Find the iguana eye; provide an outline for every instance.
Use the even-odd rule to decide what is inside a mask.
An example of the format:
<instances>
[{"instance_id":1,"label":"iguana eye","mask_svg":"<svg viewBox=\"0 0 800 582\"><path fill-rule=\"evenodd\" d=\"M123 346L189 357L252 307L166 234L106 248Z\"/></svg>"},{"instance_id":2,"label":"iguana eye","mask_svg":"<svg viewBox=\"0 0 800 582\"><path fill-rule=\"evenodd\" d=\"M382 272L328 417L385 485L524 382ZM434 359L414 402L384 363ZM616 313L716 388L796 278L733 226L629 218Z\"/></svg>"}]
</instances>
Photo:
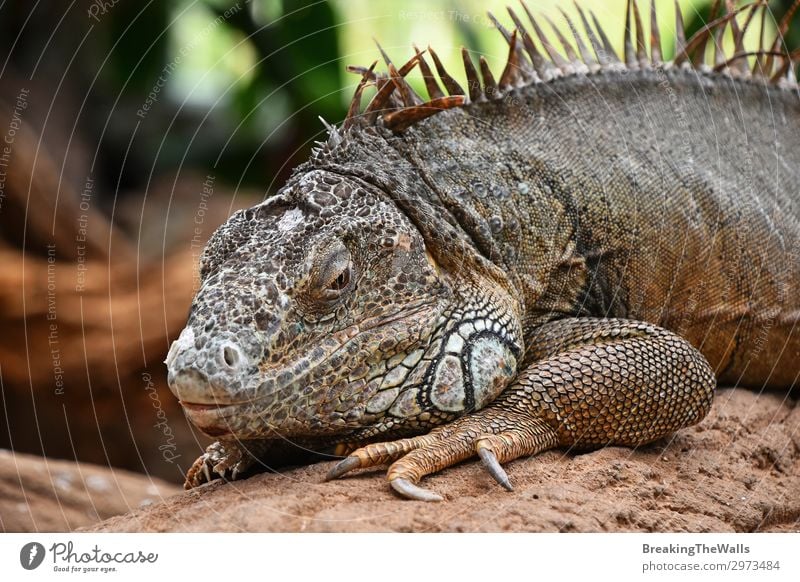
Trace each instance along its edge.
<instances>
[{"instance_id":1,"label":"iguana eye","mask_svg":"<svg viewBox=\"0 0 800 582\"><path fill-rule=\"evenodd\" d=\"M328 300L335 300L349 287L353 278L353 268L350 254L348 249L340 240L329 247L321 254L319 263L316 269L315 283L316 292L321 299Z\"/></svg>"},{"instance_id":2,"label":"iguana eye","mask_svg":"<svg viewBox=\"0 0 800 582\"><path fill-rule=\"evenodd\" d=\"M344 289L349 283L351 276L351 270L349 265L329 284L328 290L335 291L340 291Z\"/></svg>"},{"instance_id":3,"label":"iguana eye","mask_svg":"<svg viewBox=\"0 0 800 582\"><path fill-rule=\"evenodd\" d=\"M350 282L352 278L352 269L349 262L344 269L336 276L325 285L319 293L320 300L329 301L336 301L349 287Z\"/></svg>"}]
</instances>

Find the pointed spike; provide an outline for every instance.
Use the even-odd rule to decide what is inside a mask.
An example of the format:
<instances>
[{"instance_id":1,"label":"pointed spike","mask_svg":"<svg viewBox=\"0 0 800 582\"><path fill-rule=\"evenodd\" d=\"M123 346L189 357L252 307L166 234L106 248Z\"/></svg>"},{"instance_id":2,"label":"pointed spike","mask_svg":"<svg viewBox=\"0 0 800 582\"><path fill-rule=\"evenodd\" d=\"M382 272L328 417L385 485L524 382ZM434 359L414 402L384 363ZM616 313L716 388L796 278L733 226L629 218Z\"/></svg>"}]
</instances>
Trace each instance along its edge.
<instances>
[{"instance_id":1,"label":"pointed spike","mask_svg":"<svg viewBox=\"0 0 800 582\"><path fill-rule=\"evenodd\" d=\"M784 51L774 54L783 61L775 74L770 79L770 83L778 83L785 80L787 82L793 87L797 85L794 62L800 55L800 49L796 49L792 52Z\"/></svg>"},{"instance_id":2,"label":"pointed spike","mask_svg":"<svg viewBox=\"0 0 800 582\"><path fill-rule=\"evenodd\" d=\"M389 77L382 74L376 74L376 86L378 90L366 107L364 113L370 121L374 120L378 111L386 109L391 109L402 106L402 104L395 94L396 86Z\"/></svg>"},{"instance_id":3,"label":"pointed spike","mask_svg":"<svg viewBox=\"0 0 800 582\"><path fill-rule=\"evenodd\" d=\"M418 64L420 55L415 54L398 70L390 63L389 68L391 79L398 87L398 90L402 98L403 105L407 106L418 105L424 101L413 89L408 83L405 78L410 72Z\"/></svg>"},{"instance_id":4,"label":"pointed spike","mask_svg":"<svg viewBox=\"0 0 800 582\"><path fill-rule=\"evenodd\" d=\"M766 18L767 20L768 6L766 2L763 5L762 14L759 37L759 49L754 62L752 72L753 76L763 76L765 68L764 67L765 63L764 62L762 53L765 49L764 41Z\"/></svg>"},{"instance_id":5,"label":"pointed spike","mask_svg":"<svg viewBox=\"0 0 800 582\"><path fill-rule=\"evenodd\" d=\"M355 65L346 65L346 71L348 72L357 74L361 76L368 71L368 68L366 67Z\"/></svg>"},{"instance_id":6,"label":"pointed spike","mask_svg":"<svg viewBox=\"0 0 800 582\"><path fill-rule=\"evenodd\" d=\"M472 101L480 101L483 95L481 85L476 68L466 48L461 47L462 59L464 65L467 81L469 96Z\"/></svg>"},{"instance_id":7,"label":"pointed spike","mask_svg":"<svg viewBox=\"0 0 800 582\"><path fill-rule=\"evenodd\" d=\"M779 37L785 36L788 30L791 21L795 13L800 6L800 0L795 0L787 11L782 18L779 24L778 31L779 29Z\"/></svg>"},{"instance_id":8,"label":"pointed spike","mask_svg":"<svg viewBox=\"0 0 800 582\"><path fill-rule=\"evenodd\" d=\"M520 55L518 49L519 43L517 39L518 30L514 30L512 34L506 65L500 77L499 85L502 89L514 87L524 81L522 71L519 60Z\"/></svg>"},{"instance_id":9,"label":"pointed spike","mask_svg":"<svg viewBox=\"0 0 800 582\"><path fill-rule=\"evenodd\" d=\"M479 58L479 64L484 87L484 94L489 100L496 96L498 87L493 75L485 58L481 55Z\"/></svg>"},{"instance_id":10,"label":"pointed spike","mask_svg":"<svg viewBox=\"0 0 800 582\"><path fill-rule=\"evenodd\" d=\"M368 80L367 86L373 85L380 89L380 84L378 76L373 71L369 71L367 67L351 65L346 65L346 71L352 73L356 74L360 76L367 74Z\"/></svg>"},{"instance_id":11,"label":"pointed spike","mask_svg":"<svg viewBox=\"0 0 800 582\"><path fill-rule=\"evenodd\" d=\"M403 102L401 97L396 90L387 90L387 102L385 105L384 109L393 109L403 107ZM387 86L396 89L396 86L390 76L384 73L378 73L377 76L376 86L382 89Z\"/></svg>"},{"instance_id":12,"label":"pointed spike","mask_svg":"<svg viewBox=\"0 0 800 582\"><path fill-rule=\"evenodd\" d=\"M786 74L790 67L790 63L785 53L781 53L779 57L781 65L776 69L775 73L771 76L769 82L772 84L776 83L782 79Z\"/></svg>"},{"instance_id":13,"label":"pointed spike","mask_svg":"<svg viewBox=\"0 0 800 582\"><path fill-rule=\"evenodd\" d=\"M725 26L720 26L715 32L713 36L714 40L714 51L713 62L715 67L720 64L726 62L726 57L723 45L723 37L725 29Z\"/></svg>"},{"instance_id":14,"label":"pointed spike","mask_svg":"<svg viewBox=\"0 0 800 582\"><path fill-rule=\"evenodd\" d=\"M572 69L564 58L557 52L548 38L543 32L525 3L524 0L520 0L520 3L525 11L537 36L542 44L552 63L561 71L568 74Z\"/></svg>"},{"instance_id":15,"label":"pointed spike","mask_svg":"<svg viewBox=\"0 0 800 582\"><path fill-rule=\"evenodd\" d=\"M764 0L759 0L749 5L751 9L743 26L741 29L736 28L739 31L738 38L735 38L736 46L744 50L744 38L758 10L763 4ZM736 8L732 6L731 10Z\"/></svg>"},{"instance_id":16,"label":"pointed spike","mask_svg":"<svg viewBox=\"0 0 800 582\"><path fill-rule=\"evenodd\" d=\"M734 56L741 53L745 52L744 43L744 38L750 25L753 20L759 6L760 2L755 2L751 5L751 9L743 26L739 28L735 18L732 22L732 28L734 35ZM746 59L736 59L729 65L739 73L746 74L749 70L748 64ZM729 1L728 7L729 11L733 11L736 7ZM752 52L751 54L747 56L752 56Z\"/></svg>"},{"instance_id":17,"label":"pointed spike","mask_svg":"<svg viewBox=\"0 0 800 582\"><path fill-rule=\"evenodd\" d=\"M590 25L579 3L575 0L574 4L580 16L584 29L597 58L597 62L602 66L608 63L606 53Z\"/></svg>"},{"instance_id":18,"label":"pointed spike","mask_svg":"<svg viewBox=\"0 0 800 582\"><path fill-rule=\"evenodd\" d=\"M710 23L716 20L720 5L720 0L713 0L711 6L709 14L709 24L705 25L708 27L708 34L702 37L691 59L694 67L699 69L705 62L706 58L707 46L708 40L712 38L716 39L716 29L712 29ZM716 61L716 53L714 58Z\"/></svg>"},{"instance_id":19,"label":"pointed spike","mask_svg":"<svg viewBox=\"0 0 800 582\"><path fill-rule=\"evenodd\" d=\"M654 63L658 63L662 62L662 57L660 33L657 20L655 4L655 0L651 0L650 7L651 5L651 11L650 15L651 19L651 33L650 37L651 53L651 61Z\"/></svg>"},{"instance_id":20,"label":"pointed spike","mask_svg":"<svg viewBox=\"0 0 800 582\"><path fill-rule=\"evenodd\" d=\"M736 48L741 40L741 31L739 27L736 19L732 19L730 23L732 33L735 47ZM734 3L730 0L725 0L725 6L727 12L733 12L735 9ZM736 54L737 50L734 50L734 54ZM752 8L753 4L749 6ZM752 15L752 10L750 12Z\"/></svg>"},{"instance_id":21,"label":"pointed spike","mask_svg":"<svg viewBox=\"0 0 800 582\"><path fill-rule=\"evenodd\" d=\"M369 80L374 69L378 62L376 59L364 74L356 89L353 97L349 106L348 111L343 124L343 130L347 130L353 124L359 113L361 103L361 99L364 88Z\"/></svg>"},{"instance_id":22,"label":"pointed spike","mask_svg":"<svg viewBox=\"0 0 800 582\"><path fill-rule=\"evenodd\" d=\"M392 82L386 81L380 88L369 103L364 112L365 114L372 114L388 107L385 106L389 105L389 108L394 108L396 104L390 104L390 100L397 86Z\"/></svg>"},{"instance_id":23,"label":"pointed spike","mask_svg":"<svg viewBox=\"0 0 800 582\"><path fill-rule=\"evenodd\" d=\"M492 12L487 12L487 15L497 29L502 35L507 43L510 43L511 38L511 34L497 19Z\"/></svg>"},{"instance_id":24,"label":"pointed spike","mask_svg":"<svg viewBox=\"0 0 800 582\"><path fill-rule=\"evenodd\" d=\"M602 42L609 63L621 63L620 57L616 53L605 32L593 12L589 11L591 17L598 34Z\"/></svg>"},{"instance_id":25,"label":"pointed spike","mask_svg":"<svg viewBox=\"0 0 800 582\"><path fill-rule=\"evenodd\" d=\"M794 13L800 5L800 0L795 0L782 18L778 26L778 30L775 37L771 50L775 52L780 50L780 46L782 42ZM766 74L773 78L775 77L772 73L773 65L773 56L769 53L768 55L765 67Z\"/></svg>"},{"instance_id":26,"label":"pointed spike","mask_svg":"<svg viewBox=\"0 0 800 582\"><path fill-rule=\"evenodd\" d=\"M687 59L689 55L695 52L695 58L692 62L699 66L703 61L703 50L710 36L712 36L719 27L724 25L743 11L749 9L749 6L744 6L731 13L724 15L708 24L693 35L689 40L681 53L677 54L675 58L675 64L678 65ZM700 49L700 58L698 59L696 53Z\"/></svg>"},{"instance_id":27,"label":"pointed spike","mask_svg":"<svg viewBox=\"0 0 800 582\"><path fill-rule=\"evenodd\" d=\"M680 6L677 0L675 0L676 34L675 32L675 44L674 61L677 66L681 62L680 58L685 52L687 41L685 35L685 29Z\"/></svg>"},{"instance_id":28,"label":"pointed spike","mask_svg":"<svg viewBox=\"0 0 800 582\"><path fill-rule=\"evenodd\" d=\"M517 31L521 34L523 45L529 57L534 69L540 78L545 79L549 78L549 74L552 69L552 65L545 59L536 47L530 35L522 22L512 8L508 7L507 9L516 26Z\"/></svg>"},{"instance_id":29,"label":"pointed spike","mask_svg":"<svg viewBox=\"0 0 800 582\"><path fill-rule=\"evenodd\" d=\"M768 51L742 51L731 56L728 60L718 64L712 69L716 72L724 71L727 68L732 68L736 61L745 59L751 56L757 56L759 53L772 54L773 56L782 57L786 55L784 53Z\"/></svg>"},{"instance_id":30,"label":"pointed spike","mask_svg":"<svg viewBox=\"0 0 800 582\"><path fill-rule=\"evenodd\" d=\"M636 63L632 37L633 37L631 26L631 6L632 0L627 0L626 7L626 13L624 33L624 50L625 62L628 67L632 67Z\"/></svg>"},{"instance_id":31,"label":"pointed spike","mask_svg":"<svg viewBox=\"0 0 800 582\"><path fill-rule=\"evenodd\" d=\"M423 52L414 44L414 48L418 57L420 67L429 97L433 99L444 97L444 95L435 78L432 71L423 56Z\"/></svg>"},{"instance_id":32,"label":"pointed spike","mask_svg":"<svg viewBox=\"0 0 800 582\"><path fill-rule=\"evenodd\" d=\"M323 125L329 133L330 132L332 131L336 128L333 126L328 122L322 116L318 116L318 118Z\"/></svg>"},{"instance_id":33,"label":"pointed spike","mask_svg":"<svg viewBox=\"0 0 800 582\"><path fill-rule=\"evenodd\" d=\"M392 63L388 55L375 37L373 37L373 41L376 45L387 67Z\"/></svg>"},{"instance_id":34,"label":"pointed spike","mask_svg":"<svg viewBox=\"0 0 800 582\"><path fill-rule=\"evenodd\" d=\"M513 36L514 38L514 32L509 32L496 18L491 12L486 12L489 18L500 32L508 44L512 46ZM521 72L530 67L518 42L513 43L514 50L517 52L516 59ZM508 8L509 12L512 9Z\"/></svg>"},{"instance_id":35,"label":"pointed spike","mask_svg":"<svg viewBox=\"0 0 800 582\"><path fill-rule=\"evenodd\" d=\"M417 106L405 108L385 114L383 119L385 126L392 130L397 132L402 131L417 122L444 110L456 107L463 106L466 100L465 96L461 95L455 95L433 99L423 104Z\"/></svg>"},{"instance_id":36,"label":"pointed spike","mask_svg":"<svg viewBox=\"0 0 800 582\"><path fill-rule=\"evenodd\" d=\"M403 73L397 70L393 64L389 64L388 67L391 79L395 84L400 95L404 106L413 106L421 104L424 101L416 93L404 78L407 73L407 71ZM419 58L415 55L413 58L415 65L418 59Z\"/></svg>"},{"instance_id":37,"label":"pointed spike","mask_svg":"<svg viewBox=\"0 0 800 582\"><path fill-rule=\"evenodd\" d=\"M798 88L797 73L797 67L795 63L800 59L800 49L796 49L787 54L788 66L785 79L791 88Z\"/></svg>"},{"instance_id":38,"label":"pointed spike","mask_svg":"<svg viewBox=\"0 0 800 582\"><path fill-rule=\"evenodd\" d=\"M573 22L565 11L559 7L559 9L571 32L578 48L578 51L580 55L580 61L587 65L587 66L596 64L595 60L586 46Z\"/></svg>"},{"instance_id":39,"label":"pointed spike","mask_svg":"<svg viewBox=\"0 0 800 582\"><path fill-rule=\"evenodd\" d=\"M416 64L419 58L417 54L409 60L398 72L388 55L377 40L373 39L379 51L390 72L390 76L389 80L400 90L401 98L399 105L414 105L422 102L422 100L413 90L403 78ZM379 83L377 74L373 76L378 86L378 91L369 104L364 113L371 113L387 105L397 106L396 97L393 93L393 88L387 88L386 83ZM395 78L397 74L400 78Z\"/></svg>"},{"instance_id":40,"label":"pointed spike","mask_svg":"<svg viewBox=\"0 0 800 582\"><path fill-rule=\"evenodd\" d=\"M765 0L758 0L749 5L749 12L743 26L740 28L736 19L731 20L731 26L734 42L734 56L745 53L744 38L761 4ZM746 58L733 58L727 60L727 66L741 74L746 74L750 72ZM733 0L726 0L726 7L729 12L732 12L736 9ZM746 56L751 56L755 53L751 52Z\"/></svg>"},{"instance_id":41,"label":"pointed spike","mask_svg":"<svg viewBox=\"0 0 800 582\"><path fill-rule=\"evenodd\" d=\"M638 38L634 41L634 36L639 34L638 30L634 31L635 23L630 19L634 11L638 17L639 12L636 8L636 2L633 0L628 0L626 5L625 12L625 64L629 68L637 68L639 61L638 55L639 51L639 43ZM634 42L636 45L634 48Z\"/></svg>"},{"instance_id":42,"label":"pointed spike","mask_svg":"<svg viewBox=\"0 0 800 582\"><path fill-rule=\"evenodd\" d=\"M724 24L716 30L714 36L714 68L728 61L723 44L723 39L726 27ZM735 8L730 0L715 0L715 4L719 4L723 14L733 12ZM738 31L738 26L734 17L728 24L731 28L734 40L736 39ZM734 49L734 55L738 52Z\"/></svg>"},{"instance_id":43,"label":"pointed spike","mask_svg":"<svg viewBox=\"0 0 800 582\"><path fill-rule=\"evenodd\" d=\"M399 69L398 73L400 77L404 79L410 72L418 63L420 54L415 54Z\"/></svg>"},{"instance_id":44,"label":"pointed spike","mask_svg":"<svg viewBox=\"0 0 800 582\"><path fill-rule=\"evenodd\" d=\"M647 56L644 35L644 29L642 24L641 17L638 7L638 2L635 0L631 0L632 3L636 28L636 46L635 50L638 63L641 68L647 67L649 61Z\"/></svg>"},{"instance_id":45,"label":"pointed spike","mask_svg":"<svg viewBox=\"0 0 800 582\"><path fill-rule=\"evenodd\" d=\"M705 63L708 39L714 35L709 31L706 33L699 37L693 48L690 60L694 68L699 69Z\"/></svg>"},{"instance_id":46,"label":"pointed spike","mask_svg":"<svg viewBox=\"0 0 800 582\"><path fill-rule=\"evenodd\" d=\"M786 75L784 79L788 86L794 89L798 88L797 75L797 68L795 64L795 59L791 59Z\"/></svg>"},{"instance_id":47,"label":"pointed spike","mask_svg":"<svg viewBox=\"0 0 800 582\"><path fill-rule=\"evenodd\" d=\"M437 55L429 45L428 51L434 61L435 66L441 80L448 92L451 96L458 95L466 95L464 90L452 76L446 71Z\"/></svg>"},{"instance_id":48,"label":"pointed spike","mask_svg":"<svg viewBox=\"0 0 800 582\"><path fill-rule=\"evenodd\" d=\"M572 46L552 20L545 14L543 14L544 19L547 21L550 27L554 32L559 42L564 49L568 62L573 63L580 61Z\"/></svg>"},{"instance_id":49,"label":"pointed spike","mask_svg":"<svg viewBox=\"0 0 800 582\"><path fill-rule=\"evenodd\" d=\"M710 7L709 16L709 21L712 21L718 18L717 14L720 10L721 6L721 0L713 0Z\"/></svg>"},{"instance_id":50,"label":"pointed spike","mask_svg":"<svg viewBox=\"0 0 800 582\"><path fill-rule=\"evenodd\" d=\"M713 0L711 6L709 14L709 21L713 21L717 19L717 14L720 10L721 4L721 0Z\"/></svg>"}]
</instances>

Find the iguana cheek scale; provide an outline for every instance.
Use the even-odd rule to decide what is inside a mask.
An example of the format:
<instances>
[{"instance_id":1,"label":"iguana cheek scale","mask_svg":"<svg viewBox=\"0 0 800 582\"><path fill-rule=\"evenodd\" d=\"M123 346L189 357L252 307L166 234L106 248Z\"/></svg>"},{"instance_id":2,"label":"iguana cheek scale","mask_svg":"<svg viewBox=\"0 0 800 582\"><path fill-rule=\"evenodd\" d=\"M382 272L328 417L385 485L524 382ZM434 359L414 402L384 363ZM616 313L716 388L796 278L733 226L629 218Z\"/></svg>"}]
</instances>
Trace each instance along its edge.
<instances>
[{"instance_id":1,"label":"iguana cheek scale","mask_svg":"<svg viewBox=\"0 0 800 582\"><path fill-rule=\"evenodd\" d=\"M628 4L624 60L617 58L602 29L578 9L585 36L572 24L574 46L556 30L548 35L523 3L530 27L511 8L512 32L494 20L510 47L506 67L496 78L485 61L463 50L466 90L443 68L434 50L420 51L398 69L383 52L387 74L370 67L350 67L362 76L343 126L328 126L328 136L275 196L234 216L213 235L201 259L202 286L194 300L187 326L168 355L169 383L191 420L205 433L220 437L187 473L187 488L219 476L235 478L286 440L315 448L337 446L347 457L330 470L331 479L357 468L388 464L391 487L407 497L432 501L441 497L417 486L422 477L477 454L502 486L512 489L501 463L555 447L579 449L648 443L702 420L711 406L716 381L758 387L791 388L800 373L800 198L800 108L791 57L780 45L792 13L780 25L776 42L745 52L742 37L765 4L754 4L720 16L687 41L678 11L675 60L664 64L654 7L648 44L636 3ZM404 80L418 65L430 98L425 102ZM729 29L734 38L734 54L705 50ZM377 91L363 112L360 98L369 84Z\"/></svg>"}]
</instances>

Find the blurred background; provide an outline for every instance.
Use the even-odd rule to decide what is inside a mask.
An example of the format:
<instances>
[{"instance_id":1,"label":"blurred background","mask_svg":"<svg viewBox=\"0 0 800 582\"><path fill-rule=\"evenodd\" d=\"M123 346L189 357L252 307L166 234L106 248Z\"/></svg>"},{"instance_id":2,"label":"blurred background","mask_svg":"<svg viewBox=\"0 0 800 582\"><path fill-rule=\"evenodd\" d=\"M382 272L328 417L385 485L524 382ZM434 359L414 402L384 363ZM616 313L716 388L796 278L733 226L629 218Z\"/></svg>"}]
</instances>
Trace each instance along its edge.
<instances>
[{"instance_id":1,"label":"blurred background","mask_svg":"<svg viewBox=\"0 0 800 582\"><path fill-rule=\"evenodd\" d=\"M344 71L347 64L368 65L378 56L372 37L378 38L397 63L413 55L412 43L432 46L460 79L460 45L482 52L497 72L502 69L507 47L484 13L489 8L505 23L504 1L492 1L234 0L10 0L0 1L0 429L0 449L129 469L177 483L209 440L192 429L167 388L162 360L183 326L191 298L198 285L196 262L206 238L236 209L253 205L276 191L324 132L318 115L335 124L342 120L358 78ZM582 2L594 11L611 39L622 49L625 0ZM689 35L708 19L711 1L680 1ZM558 5L575 18L573 3L529 0L529 8L546 14L567 33ZM674 30L673 0L656 2L664 45L670 45ZM772 17L765 20L768 39L792 1L770 1ZM792 49L800 45L796 35L786 39ZM761 22L755 22L750 31L755 40Z\"/></svg>"}]
</instances>

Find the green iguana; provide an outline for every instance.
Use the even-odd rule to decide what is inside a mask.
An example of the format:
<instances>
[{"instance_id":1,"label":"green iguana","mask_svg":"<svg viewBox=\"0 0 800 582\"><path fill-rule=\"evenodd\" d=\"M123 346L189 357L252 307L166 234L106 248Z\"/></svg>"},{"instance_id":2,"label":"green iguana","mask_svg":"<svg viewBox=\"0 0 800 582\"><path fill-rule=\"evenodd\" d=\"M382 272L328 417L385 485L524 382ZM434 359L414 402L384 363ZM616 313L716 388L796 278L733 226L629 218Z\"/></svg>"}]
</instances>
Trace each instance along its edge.
<instances>
[{"instance_id":1,"label":"green iguana","mask_svg":"<svg viewBox=\"0 0 800 582\"><path fill-rule=\"evenodd\" d=\"M765 2L726 11L686 42L678 9L675 59L663 63L655 9L646 35L636 3L628 3L624 58L617 58L602 28L579 10L582 33L569 21L574 45L557 31L545 33L523 3L529 25L511 8L512 31L493 19L509 46L507 65L498 77L463 49L466 89L448 73L433 50L419 51L398 69L384 53L387 73L352 66L362 77L342 127L328 127L328 136L274 197L231 217L212 237L201 259L202 286L194 300L187 326L168 353L169 384L195 426L220 439L189 469L187 488L218 475L234 479L282 440L351 453L327 475L333 479L355 468L389 464L388 479L398 493L421 501L442 499L417 485L422 477L478 454L496 481L512 489L501 463L558 446L580 449L649 443L702 420L709 410L717 381L732 385L791 388L800 374L800 108L792 56L781 43L792 13L781 21L775 41L754 51L745 51L743 37ZM430 98L425 102L405 80L414 67L420 68ZM361 97L368 84L377 92L362 112ZM729 37L734 51L720 48Z\"/></svg>"}]
</instances>

